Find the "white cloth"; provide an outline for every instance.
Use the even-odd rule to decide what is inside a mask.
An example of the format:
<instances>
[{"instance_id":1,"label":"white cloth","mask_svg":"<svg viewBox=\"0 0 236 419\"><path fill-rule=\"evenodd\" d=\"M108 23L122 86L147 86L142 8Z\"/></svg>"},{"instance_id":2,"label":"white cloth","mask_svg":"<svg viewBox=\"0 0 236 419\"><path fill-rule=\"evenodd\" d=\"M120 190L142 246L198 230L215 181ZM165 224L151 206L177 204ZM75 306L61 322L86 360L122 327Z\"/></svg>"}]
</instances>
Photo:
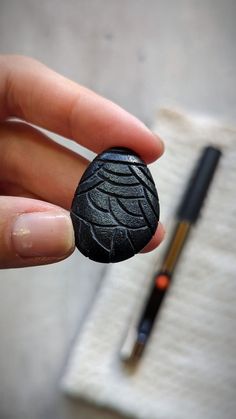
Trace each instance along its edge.
<instances>
[{"instance_id":1,"label":"white cloth","mask_svg":"<svg viewBox=\"0 0 236 419\"><path fill-rule=\"evenodd\" d=\"M120 349L132 318L143 304L153 270L161 259L165 244L150 254L138 255L127 261L110 266L82 330L75 344L63 381L63 389L71 395L83 397L100 405L106 406L141 419L236 419L236 242L235 238L236 216L236 130L221 126L213 121L197 117L191 118L169 110L161 110L154 129L166 140L166 155L150 167L159 193L162 220L169 220L174 213L194 164L203 146L210 144L221 146L223 153L220 165L205 203L201 218L197 224L185 249L170 290L160 313L144 356L135 372L126 369L120 359Z\"/></svg>"}]
</instances>

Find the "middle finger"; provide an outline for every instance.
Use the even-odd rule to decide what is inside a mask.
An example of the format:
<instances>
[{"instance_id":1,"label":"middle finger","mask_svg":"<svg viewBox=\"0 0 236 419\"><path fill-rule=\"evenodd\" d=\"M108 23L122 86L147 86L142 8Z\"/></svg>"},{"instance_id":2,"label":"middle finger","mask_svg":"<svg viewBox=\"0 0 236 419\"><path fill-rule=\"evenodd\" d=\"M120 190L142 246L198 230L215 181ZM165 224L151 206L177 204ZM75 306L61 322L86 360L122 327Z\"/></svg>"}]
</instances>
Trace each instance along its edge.
<instances>
[{"instance_id":1,"label":"middle finger","mask_svg":"<svg viewBox=\"0 0 236 419\"><path fill-rule=\"evenodd\" d=\"M10 121L0 124L0 176L2 184L14 184L23 189L28 191L44 200L68 209L70 207L74 192L79 180L88 164L87 160L78 154L58 144L36 129L24 123Z\"/></svg>"}]
</instances>

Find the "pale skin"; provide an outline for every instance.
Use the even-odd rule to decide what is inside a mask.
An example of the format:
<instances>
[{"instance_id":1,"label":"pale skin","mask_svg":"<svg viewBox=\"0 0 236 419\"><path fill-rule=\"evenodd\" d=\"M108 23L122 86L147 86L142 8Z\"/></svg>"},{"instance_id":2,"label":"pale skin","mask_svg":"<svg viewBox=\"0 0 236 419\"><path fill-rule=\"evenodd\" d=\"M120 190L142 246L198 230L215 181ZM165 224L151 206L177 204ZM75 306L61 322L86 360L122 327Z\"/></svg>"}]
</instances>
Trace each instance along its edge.
<instances>
[{"instance_id":1,"label":"pale skin","mask_svg":"<svg viewBox=\"0 0 236 419\"><path fill-rule=\"evenodd\" d=\"M80 178L89 163L84 157L59 145L41 132L37 127L45 128L98 153L112 146L123 146L134 149L147 164L157 159L162 155L164 149L162 139L155 135L140 121L113 103L99 96L93 92L60 75L33 59L21 56L0 56L0 206L0 268L13 268L39 265L57 262L69 256L74 250L74 234L68 210L69 210L74 192ZM156 233L144 251L152 250L162 242L164 232L163 226L159 223ZM11 119L18 118L17 122Z\"/></svg>"}]
</instances>

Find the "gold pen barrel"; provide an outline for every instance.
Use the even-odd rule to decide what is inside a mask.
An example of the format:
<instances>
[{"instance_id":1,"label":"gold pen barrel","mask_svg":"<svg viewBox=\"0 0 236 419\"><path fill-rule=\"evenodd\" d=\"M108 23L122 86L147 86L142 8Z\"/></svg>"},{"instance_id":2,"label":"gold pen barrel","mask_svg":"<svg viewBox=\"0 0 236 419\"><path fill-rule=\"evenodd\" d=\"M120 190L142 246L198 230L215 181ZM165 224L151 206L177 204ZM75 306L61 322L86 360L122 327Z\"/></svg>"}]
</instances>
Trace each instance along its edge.
<instances>
[{"instance_id":1,"label":"gold pen barrel","mask_svg":"<svg viewBox=\"0 0 236 419\"><path fill-rule=\"evenodd\" d=\"M180 255L188 235L191 227L191 223L187 221L181 221L179 222L178 222L172 235L170 241L170 243L167 249L161 269L162 272L166 272L170 274L172 274L173 271Z\"/></svg>"}]
</instances>

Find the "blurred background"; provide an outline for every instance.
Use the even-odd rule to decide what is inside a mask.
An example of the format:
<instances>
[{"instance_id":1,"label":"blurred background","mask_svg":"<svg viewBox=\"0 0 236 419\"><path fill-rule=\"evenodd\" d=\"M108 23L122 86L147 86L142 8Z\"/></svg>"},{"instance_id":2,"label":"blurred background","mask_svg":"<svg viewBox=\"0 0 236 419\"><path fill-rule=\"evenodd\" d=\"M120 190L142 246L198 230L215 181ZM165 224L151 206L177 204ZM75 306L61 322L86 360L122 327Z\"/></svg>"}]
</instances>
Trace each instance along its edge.
<instances>
[{"instance_id":1,"label":"blurred background","mask_svg":"<svg viewBox=\"0 0 236 419\"><path fill-rule=\"evenodd\" d=\"M150 126L155 117L158 108L165 106L178 108L195 113L212 116L235 124L236 110L235 75L236 0L88 0L69 0L65 2L58 0L0 0L0 52L23 54L34 57L66 76L90 88L114 101ZM86 402L69 400L62 394L59 383L75 337L94 298L106 268L102 265L95 266L76 252L70 259L53 266L4 271L0 271L0 419L66 419L85 418L122 419L117 414L90 406Z\"/></svg>"}]
</instances>

